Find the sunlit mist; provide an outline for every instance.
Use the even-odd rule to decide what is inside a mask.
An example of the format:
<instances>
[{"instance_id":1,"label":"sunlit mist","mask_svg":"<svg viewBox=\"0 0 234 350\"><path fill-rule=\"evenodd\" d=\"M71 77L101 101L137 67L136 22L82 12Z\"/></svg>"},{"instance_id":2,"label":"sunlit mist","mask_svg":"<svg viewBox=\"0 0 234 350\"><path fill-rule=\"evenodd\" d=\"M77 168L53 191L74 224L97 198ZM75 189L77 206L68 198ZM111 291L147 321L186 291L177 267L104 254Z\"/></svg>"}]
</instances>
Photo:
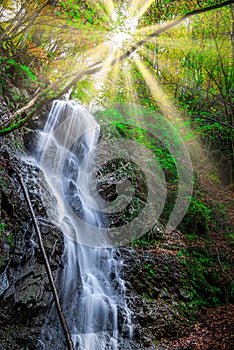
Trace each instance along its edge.
<instances>
[{"instance_id":1,"label":"sunlit mist","mask_svg":"<svg viewBox=\"0 0 234 350\"><path fill-rule=\"evenodd\" d=\"M135 16L139 19L147 10L152 4L153 2L153 0L133 0L130 6L129 12L130 16Z\"/></svg>"}]
</instances>

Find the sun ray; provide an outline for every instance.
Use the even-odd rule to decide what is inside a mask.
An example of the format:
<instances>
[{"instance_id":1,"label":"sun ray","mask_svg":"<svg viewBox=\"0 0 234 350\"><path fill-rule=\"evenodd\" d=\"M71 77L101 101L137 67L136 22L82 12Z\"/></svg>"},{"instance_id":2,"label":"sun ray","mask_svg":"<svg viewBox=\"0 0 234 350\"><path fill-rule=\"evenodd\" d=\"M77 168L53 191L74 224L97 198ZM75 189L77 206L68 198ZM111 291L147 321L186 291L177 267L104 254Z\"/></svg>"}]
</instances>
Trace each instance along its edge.
<instances>
[{"instance_id":1,"label":"sun ray","mask_svg":"<svg viewBox=\"0 0 234 350\"><path fill-rule=\"evenodd\" d=\"M137 55L134 55L134 60L146 83L154 100L156 101L163 115L171 122L178 132L185 143L190 153L192 159L194 168L198 170L201 168L203 169L209 161L207 153L204 151L204 147L199 139L195 139L193 133L187 123L185 123L186 119L186 116L182 115L167 95L160 86L157 80L153 75L149 69L140 59Z\"/></svg>"},{"instance_id":2,"label":"sun ray","mask_svg":"<svg viewBox=\"0 0 234 350\"><path fill-rule=\"evenodd\" d=\"M103 0L103 3L110 17L112 14L113 14L115 9L114 4L112 0Z\"/></svg>"},{"instance_id":3,"label":"sun ray","mask_svg":"<svg viewBox=\"0 0 234 350\"><path fill-rule=\"evenodd\" d=\"M142 35L147 35L152 33L163 27L165 24L166 23L160 23L156 24L147 26L142 26L137 28L137 33L144 34ZM170 23L174 21L167 21L166 24L170 24Z\"/></svg>"},{"instance_id":4,"label":"sun ray","mask_svg":"<svg viewBox=\"0 0 234 350\"><path fill-rule=\"evenodd\" d=\"M130 72L130 68L128 64L126 64L126 65L122 67L123 85L124 93L127 98L127 101L130 102L134 102L134 100L135 100L133 91L134 91L132 83L132 80Z\"/></svg>"},{"instance_id":5,"label":"sun ray","mask_svg":"<svg viewBox=\"0 0 234 350\"><path fill-rule=\"evenodd\" d=\"M153 2L153 0L133 0L129 10L129 16L131 17L133 16L137 18L138 19L143 15L152 4Z\"/></svg>"},{"instance_id":6,"label":"sun ray","mask_svg":"<svg viewBox=\"0 0 234 350\"><path fill-rule=\"evenodd\" d=\"M108 77L108 75L110 72L110 67L111 69L113 59L116 57L117 52L112 50L111 49L107 44L108 49L108 53L104 56L106 56L106 58L103 62L100 71L92 75L92 81L96 82L95 86L94 84L96 90L100 92L103 87L104 85L105 87L105 81ZM117 73L115 74L118 74L118 70L116 66Z\"/></svg>"},{"instance_id":7,"label":"sun ray","mask_svg":"<svg viewBox=\"0 0 234 350\"><path fill-rule=\"evenodd\" d=\"M120 63L115 64L117 65L112 66L114 67L109 71L109 79L112 83L110 87L110 95L115 97L117 89L117 84L115 82L119 81L118 80L119 75L120 71ZM115 53L115 58L117 58L117 50Z\"/></svg>"},{"instance_id":8,"label":"sun ray","mask_svg":"<svg viewBox=\"0 0 234 350\"><path fill-rule=\"evenodd\" d=\"M145 13L152 4L153 0L148 0L144 6L143 6L139 12L138 14L137 12L137 16L136 16L138 20L144 13Z\"/></svg>"},{"instance_id":9,"label":"sun ray","mask_svg":"<svg viewBox=\"0 0 234 350\"><path fill-rule=\"evenodd\" d=\"M179 113L164 91L163 91L158 82L150 71L148 67L145 66L137 55L135 55L134 58L136 64L141 73L144 78L146 83L150 90L151 94L157 103L160 108L162 112L166 117L172 121L177 122L180 117Z\"/></svg>"},{"instance_id":10,"label":"sun ray","mask_svg":"<svg viewBox=\"0 0 234 350\"><path fill-rule=\"evenodd\" d=\"M127 71L128 69L127 74L127 87L129 92L128 94L130 102L137 103L137 98L138 100L136 93L134 93L134 86L132 76L130 71L130 67L128 64Z\"/></svg>"},{"instance_id":11,"label":"sun ray","mask_svg":"<svg viewBox=\"0 0 234 350\"><path fill-rule=\"evenodd\" d=\"M132 0L128 11L129 12L129 16L131 17L135 15L137 10L138 10L138 8L140 4L141 0Z\"/></svg>"},{"instance_id":12,"label":"sun ray","mask_svg":"<svg viewBox=\"0 0 234 350\"><path fill-rule=\"evenodd\" d=\"M107 54L109 51L109 49L105 42L100 44L88 50L84 51L83 55L82 56L82 60L80 55L78 56L79 60L79 62L81 61L83 62L83 66L89 66L96 63L97 62L102 62L104 58Z\"/></svg>"},{"instance_id":13,"label":"sun ray","mask_svg":"<svg viewBox=\"0 0 234 350\"><path fill-rule=\"evenodd\" d=\"M72 61L72 63L69 68L65 65L64 64L62 60L60 69L64 71L64 77L68 77L75 76L79 70L85 70L92 65L96 63L98 63L103 64L103 63L105 59L104 58L108 56L109 51L109 47L104 43L102 43L98 45L87 50L82 53L78 52L76 56L75 55Z\"/></svg>"},{"instance_id":14,"label":"sun ray","mask_svg":"<svg viewBox=\"0 0 234 350\"><path fill-rule=\"evenodd\" d=\"M174 61L167 56L157 56L157 54L154 58L152 51L141 50L140 52L142 59L148 62L155 73L155 77L159 77L162 76L164 72L168 72L167 73L166 75L167 79L164 78L162 84L166 84L166 86L171 86L170 84L176 86L178 81L178 69L177 62ZM170 67L174 67L171 70Z\"/></svg>"},{"instance_id":15,"label":"sun ray","mask_svg":"<svg viewBox=\"0 0 234 350\"><path fill-rule=\"evenodd\" d=\"M187 147L192 151L196 161L196 165L199 166L198 162L202 162L201 159L197 158L196 154L200 154L203 160L205 159L205 155L201 147L200 143L191 136L192 134L190 129L185 122L185 118L180 113L168 96L163 90L160 86L157 80L153 75L149 69L140 59L136 54L134 60L146 83L154 100L156 101L162 113L173 125L186 143Z\"/></svg>"},{"instance_id":16,"label":"sun ray","mask_svg":"<svg viewBox=\"0 0 234 350\"><path fill-rule=\"evenodd\" d=\"M112 61L116 58L117 52L117 50L113 51L110 47L109 51L109 55L107 55L107 57L104 62L103 67L101 70L108 71L112 65Z\"/></svg>"}]
</instances>

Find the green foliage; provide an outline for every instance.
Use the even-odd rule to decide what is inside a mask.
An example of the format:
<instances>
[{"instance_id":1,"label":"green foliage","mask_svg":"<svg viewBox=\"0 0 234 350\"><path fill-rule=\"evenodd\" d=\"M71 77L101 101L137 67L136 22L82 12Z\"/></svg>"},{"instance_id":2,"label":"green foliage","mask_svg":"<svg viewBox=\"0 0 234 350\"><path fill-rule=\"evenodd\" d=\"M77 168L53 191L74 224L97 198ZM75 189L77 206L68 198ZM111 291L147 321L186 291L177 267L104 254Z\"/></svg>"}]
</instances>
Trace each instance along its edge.
<instances>
[{"instance_id":1,"label":"green foliage","mask_svg":"<svg viewBox=\"0 0 234 350\"><path fill-rule=\"evenodd\" d=\"M177 186L178 177L176 165L174 159L165 146L154 137L154 131L157 136L158 128L158 124L155 120L155 126L150 126L152 132L148 133L145 129L123 123L124 119L122 114L117 110L107 111L101 112L102 121L109 120L108 128L105 122L106 131L109 135L110 138L121 137L133 140L141 145L148 148L154 154L155 158L158 162L158 166L163 169L168 183L167 194L167 198L163 212L160 218L161 222L167 222L173 209L177 195L178 185ZM210 206L205 202L203 197L197 189L199 185L196 183L196 190L192 197L186 214L178 228L191 239L195 237L205 237L210 229L219 231L220 226L223 222L223 228L226 224L225 213L222 208L218 208L218 203L215 207L210 204ZM134 242L137 244L149 244L154 241L144 235L139 242ZM170 134L163 130L166 138L170 139ZM131 115L127 116L131 121Z\"/></svg>"},{"instance_id":2,"label":"green foliage","mask_svg":"<svg viewBox=\"0 0 234 350\"><path fill-rule=\"evenodd\" d=\"M0 68L1 66L0 75L0 91L4 96L7 103L9 109L13 109L19 104L26 101L24 96L22 96L21 88L23 88L31 84L31 78L33 81L37 81L36 77L28 67L20 62L18 62L13 58L7 58L7 56L3 56L0 60Z\"/></svg>"},{"instance_id":3,"label":"green foliage","mask_svg":"<svg viewBox=\"0 0 234 350\"><path fill-rule=\"evenodd\" d=\"M183 255L182 251L178 251L177 255L180 259Z\"/></svg>"},{"instance_id":4,"label":"green foliage","mask_svg":"<svg viewBox=\"0 0 234 350\"><path fill-rule=\"evenodd\" d=\"M181 224L179 225L179 229L183 232L189 234L195 234L195 233L199 236L206 234L208 230L211 218L210 219L211 212L200 198L192 196L188 210Z\"/></svg>"},{"instance_id":5,"label":"green foliage","mask_svg":"<svg viewBox=\"0 0 234 350\"><path fill-rule=\"evenodd\" d=\"M229 232L231 233L227 233L228 241L229 239L230 243L233 243L234 241L234 232Z\"/></svg>"},{"instance_id":6,"label":"green foliage","mask_svg":"<svg viewBox=\"0 0 234 350\"><path fill-rule=\"evenodd\" d=\"M225 286L222 282L224 276L219 267L218 262L217 256L210 255L208 249L204 248L194 248L184 252L186 258L184 261L187 267L188 271L188 277L184 281L184 288L189 291L192 300L189 304L190 308L194 309L198 309L202 307L214 307L224 304L228 296L229 300L234 297L233 289L233 285L229 291L229 295L227 296L227 291L225 290Z\"/></svg>"},{"instance_id":7,"label":"green foliage","mask_svg":"<svg viewBox=\"0 0 234 350\"><path fill-rule=\"evenodd\" d=\"M37 78L36 77L28 67L24 65L20 65L20 67L25 73L26 71L26 73L32 80L37 81Z\"/></svg>"},{"instance_id":8,"label":"green foliage","mask_svg":"<svg viewBox=\"0 0 234 350\"><path fill-rule=\"evenodd\" d=\"M174 145L181 142L179 136L172 130L171 130L165 119L162 115L152 114L152 123L141 126L136 125L135 116L135 110L131 108L127 110L127 119L119 110L108 110L96 113L96 117L102 125L103 131L107 133L109 138L117 138L119 137L132 140L145 147L154 154L155 160L155 166L163 169L167 180L174 182L177 182L178 177L177 172L175 159L168 149L171 149L171 143ZM124 121L129 119L129 125ZM145 113L151 113L144 110L142 111Z\"/></svg>"},{"instance_id":9,"label":"green foliage","mask_svg":"<svg viewBox=\"0 0 234 350\"><path fill-rule=\"evenodd\" d=\"M209 150L214 162L219 164L218 171L219 175L223 182L227 184L233 181L230 173L233 166L233 150L232 141L230 141L234 139L234 129L227 126L222 125L216 122L208 122L201 118L196 118L193 123L193 127L195 134L199 136L205 148ZM208 113L207 116L213 116ZM226 174L230 174L229 176Z\"/></svg>"},{"instance_id":10,"label":"green foliage","mask_svg":"<svg viewBox=\"0 0 234 350\"><path fill-rule=\"evenodd\" d=\"M149 263L147 264L143 267L143 272L144 270L147 279L150 280L155 274L155 272L151 264Z\"/></svg>"},{"instance_id":11,"label":"green foliage","mask_svg":"<svg viewBox=\"0 0 234 350\"><path fill-rule=\"evenodd\" d=\"M133 239L131 243L131 246L134 248L138 248L146 246L154 245L157 248L158 245L155 240L155 237L149 233L142 235L141 237L137 239Z\"/></svg>"},{"instance_id":12,"label":"green foliage","mask_svg":"<svg viewBox=\"0 0 234 350\"><path fill-rule=\"evenodd\" d=\"M141 24L145 24L149 25L153 22L157 23L161 21L166 21L174 19L177 16L187 14L192 10L199 9L218 4L216 0L200 1L180 1L164 0L160 0L162 1L153 2L152 6L148 10L145 14L141 19Z\"/></svg>"}]
</instances>

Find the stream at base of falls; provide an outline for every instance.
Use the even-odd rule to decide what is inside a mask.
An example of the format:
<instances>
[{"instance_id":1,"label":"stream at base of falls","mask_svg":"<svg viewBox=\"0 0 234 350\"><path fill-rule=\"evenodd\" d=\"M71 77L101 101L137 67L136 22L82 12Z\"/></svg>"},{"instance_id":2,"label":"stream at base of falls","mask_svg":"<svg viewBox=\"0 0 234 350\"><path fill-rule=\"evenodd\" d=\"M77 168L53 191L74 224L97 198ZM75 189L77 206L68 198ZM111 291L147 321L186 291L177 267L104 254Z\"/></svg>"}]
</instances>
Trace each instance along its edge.
<instances>
[{"instance_id":1,"label":"stream at base of falls","mask_svg":"<svg viewBox=\"0 0 234 350\"><path fill-rule=\"evenodd\" d=\"M131 313L126 304L124 281L119 277L122 263L118 248L113 248L108 245L105 237L100 235L92 236L96 229L102 226L102 220L98 210L99 206L97 198L92 195L90 187L91 174L95 165L95 157L91 156L97 144L99 135L99 126L91 114L82 106L73 101L55 101L53 105L43 132L41 134L40 146L36 158L57 201L57 223L64 235L65 249L63 257L63 268L58 277L58 283L59 295L63 310L73 341L75 350L115 350L128 348L123 345L126 340L131 339L133 331L131 320ZM66 349L66 344L55 306L52 304L38 342L38 349L54 350ZM91 228L90 233L87 227Z\"/></svg>"}]
</instances>

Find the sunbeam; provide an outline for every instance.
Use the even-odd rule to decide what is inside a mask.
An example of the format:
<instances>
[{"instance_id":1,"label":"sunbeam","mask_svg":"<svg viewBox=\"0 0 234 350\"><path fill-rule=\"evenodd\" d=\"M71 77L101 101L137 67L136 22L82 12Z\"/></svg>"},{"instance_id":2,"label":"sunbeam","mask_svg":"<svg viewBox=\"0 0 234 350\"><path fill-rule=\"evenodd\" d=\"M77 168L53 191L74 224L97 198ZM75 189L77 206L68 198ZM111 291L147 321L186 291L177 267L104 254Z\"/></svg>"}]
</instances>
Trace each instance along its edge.
<instances>
[{"instance_id":1,"label":"sunbeam","mask_svg":"<svg viewBox=\"0 0 234 350\"><path fill-rule=\"evenodd\" d=\"M134 16L138 19L143 15L152 4L153 2L153 0L142 0L144 1L138 0L133 0L131 5L130 6L129 12L129 16Z\"/></svg>"},{"instance_id":2,"label":"sunbeam","mask_svg":"<svg viewBox=\"0 0 234 350\"><path fill-rule=\"evenodd\" d=\"M143 6L139 12L138 12L136 16L138 20L146 11L147 11L153 2L153 0L148 0L144 6L143 4ZM142 4L141 5L142 7Z\"/></svg>"},{"instance_id":3,"label":"sunbeam","mask_svg":"<svg viewBox=\"0 0 234 350\"><path fill-rule=\"evenodd\" d=\"M119 69L119 65L117 64L113 71L111 68L110 70L113 59L115 59L118 51L114 51L108 46L107 45L108 51L107 55L106 53L106 58L103 62L100 71L92 75L91 80L94 84L94 89L96 89L98 95L100 95L103 88L106 84L107 78L108 80L108 75L112 73L112 74L115 73L115 77L118 77ZM92 102L90 98L90 103Z\"/></svg>"},{"instance_id":4,"label":"sunbeam","mask_svg":"<svg viewBox=\"0 0 234 350\"><path fill-rule=\"evenodd\" d=\"M110 17L114 12L114 8L115 10L114 4L112 0L103 0L103 3Z\"/></svg>"},{"instance_id":5,"label":"sunbeam","mask_svg":"<svg viewBox=\"0 0 234 350\"><path fill-rule=\"evenodd\" d=\"M83 66L89 66L98 62L101 62L101 64L108 53L109 51L108 45L107 47L106 43L102 43L90 49L85 51L83 54L82 60ZM78 54L77 59L78 60L79 60L78 64L80 65L80 57Z\"/></svg>"},{"instance_id":6,"label":"sunbeam","mask_svg":"<svg viewBox=\"0 0 234 350\"><path fill-rule=\"evenodd\" d=\"M146 83L149 88L150 92L154 99L157 103L163 115L172 123L190 151L194 163L194 167L198 170L198 169L203 167L209 161L201 143L199 139L195 139L193 134L190 129L185 122L186 118L183 116L181 114L165 92L163 90L160 86L157 80L137 55L134 55L134 60Z\"/></svg>"},{"instance_id":7,"label":"sunbeam","mask_svg":"<svg viewBox=\"0 0 234 350\"><path fill-rule=\"evenodd\" d=\"M135 63L136 62L137 66L149 88L151 94L159 106L163 114L171 120L178 121L179 114L178 113L175 107L164 92L160 86L158 82L154 77L148 68L142 62L138 56L139 55L135 55L134 58Z\"/></svg>"},{"instance_id":8,"label":"sunbeam","mask_svg":"<svg viewBox=\"0 0 234 350\"><path fill-rule=\"evenodd\" d=\"M122 67L122 73L121 71L123 78L123 87L124 93L127 97L127 101L130 102L135 102L134 87L132 82L132 78L130 70L130 66L131 65L127 64L126 65Z\"/></svg>"},{"instance_id":9,"label":"sunbeam","mask_svg":"<svg viewBox=\"0 0 234 350\"><path fill-rule=\"evenodd\" d=\"M117 84L112 82L117 82L119 77L120 65L120 63L118 63L114 65L114 66L109 72L108 77L109 75L109 79L112 83L109 88L110 90L110 95L112 96L116 96L117 94ZM116 50L115 54L115 58L117 58L118 53Z\"/></svg>"}]
</instances>

